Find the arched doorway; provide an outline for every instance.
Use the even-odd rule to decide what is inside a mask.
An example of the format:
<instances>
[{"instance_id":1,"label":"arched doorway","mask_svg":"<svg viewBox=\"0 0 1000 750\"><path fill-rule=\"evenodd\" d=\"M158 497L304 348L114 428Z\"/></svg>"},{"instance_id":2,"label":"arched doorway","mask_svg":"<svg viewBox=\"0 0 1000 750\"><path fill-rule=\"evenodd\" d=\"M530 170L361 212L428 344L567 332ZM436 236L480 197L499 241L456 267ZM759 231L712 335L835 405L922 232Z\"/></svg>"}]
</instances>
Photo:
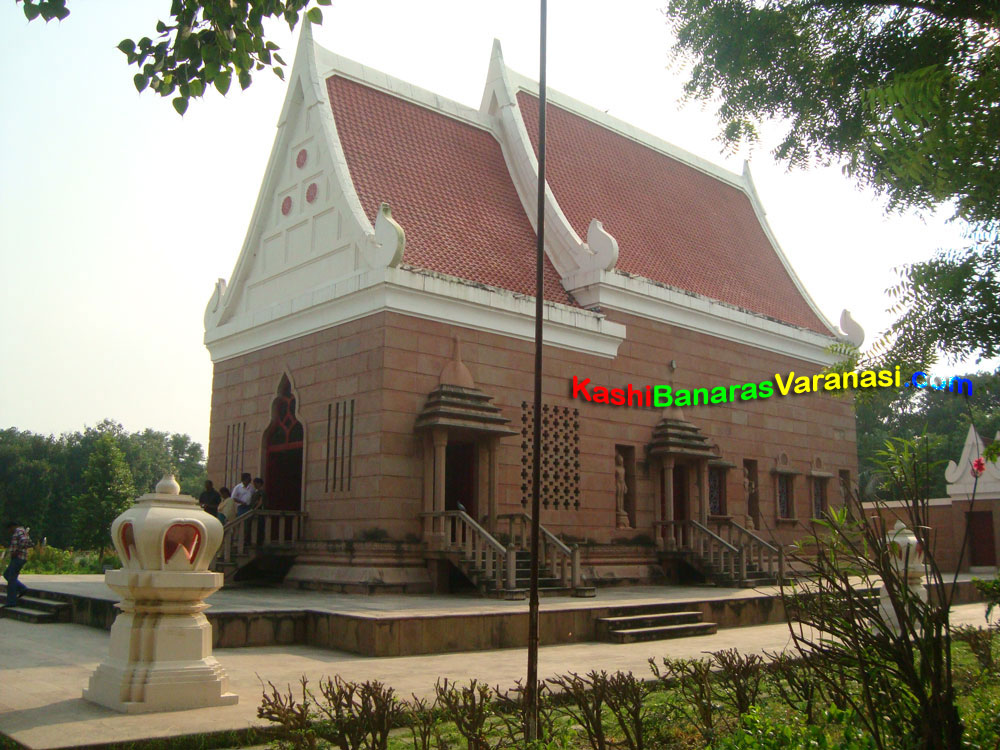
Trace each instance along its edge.
<instances>
[{"instance_id":1,"label":"arched doorway","mask_svg":"<svg viewBox=\"0 0 1000 750\"><path fill-rule=\"evenodd\" d=\"M296 416L296 400L292 392L288 376L282 376L271 410L271 421L264 434L265 468L264 478L267 510L300 511L301 505L304 429Z\"/></svg>"}]
</instances>

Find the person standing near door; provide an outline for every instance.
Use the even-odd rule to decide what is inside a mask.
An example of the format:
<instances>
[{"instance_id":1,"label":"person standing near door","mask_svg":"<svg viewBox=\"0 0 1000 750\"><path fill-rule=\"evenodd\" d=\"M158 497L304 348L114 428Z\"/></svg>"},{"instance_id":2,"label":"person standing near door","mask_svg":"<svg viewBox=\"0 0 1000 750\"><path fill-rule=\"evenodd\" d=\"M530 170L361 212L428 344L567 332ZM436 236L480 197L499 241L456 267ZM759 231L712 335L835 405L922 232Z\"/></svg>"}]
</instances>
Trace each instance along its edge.
<instances>
[{"instance_id":1,"label":"person standing near door","mask_svg":"<svg viewBox=\"0 0 1000 750\"><path fill-rule=\"evenodd\" d=\"M250 509L249 503L255 490L251 486L251 473L243 473L241 477L241 482L232 490L231 495L236 504L237 510L237 517L241 516Z\"/></svg>"}]
</instances>

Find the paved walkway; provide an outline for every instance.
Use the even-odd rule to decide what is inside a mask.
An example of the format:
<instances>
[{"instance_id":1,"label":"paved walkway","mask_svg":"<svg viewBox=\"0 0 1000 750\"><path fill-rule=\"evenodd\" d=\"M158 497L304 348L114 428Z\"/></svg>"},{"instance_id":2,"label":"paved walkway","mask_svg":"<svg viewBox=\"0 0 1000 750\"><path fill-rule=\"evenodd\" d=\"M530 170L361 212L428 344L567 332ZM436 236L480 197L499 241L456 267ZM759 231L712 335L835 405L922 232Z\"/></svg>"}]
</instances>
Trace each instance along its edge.
<instances>
[{"instance_id":1,"label":"paved walkway","mask_svg":"<svg viewBox=\"0 0 1000 750\"><path fill-rule=\"evenodd\" d=\"M292 611L308 610L365 616L374 618L387 617L451 614L480 614L528 611L527 600L513 601L485 598L476 593L460 595L379 594L375 595L347 594L274 587L224 588L211 596L208 601L215 612ZM541 610L588 609L598 606L690 601L719 600L779 595L778 587L763 587L759 589L727 588L712 586L625 586L600 588L596 598L544 597L540 603ZM21 580L31 589L51 591L116 602L121 598L105 584L103 575L22 575Z\"/></svg>"},{"instance_id":2,"label":"paved walkway","mask_svg":"<svg viewBox=\"0 0 1000 750\"><path fill-rule=\"evenodd\" d=\"M215 652L230 677L230 688L241 697L237 706L135 716L126 716L83 701L80 695L92 672L107 653L109 636L105 631L73 624L33 625L0 618L0 731L30 748L61 748L87 744L218 731L262 725L255 715L261 692L261 679L280 685L295 684L303 673L313 682L335 673L356 680L378 678L405 695L429 695L438 676L462 680L476 678L508 688L525 673L526 649L389 658L374 658L302 646L228 649ZM538 672L543 676L594 669L627 670L647 675L649 656L696 657L706 651L734 647L746 652L784 649L790 645L786 624L723 629L716 635L657 642L618 645L598 643L574 644L542 647ZM956 606L951 616L954 623L984 624L984 604ZM386 605L382 597L367 597L373 609Z\"/></svg>"},{"instance_id":3,"label":"paved walkway","mask_svg":"<svg viewBox=\"0 0 1000 750\"><path fill-rule=\"evenodd\" d=\"M213 594L208 601L214 611L221 613L272 611L299 611L308 610L356 615L374 618L450 614L482 614L527 611L528 601L508 601L485 598L473 593L466 596L448 595L383 594L371 595L310 591L277 587L273 588L225 588ZM781 592L777 586L755 588L728 588L712 586L656 586L599 587L596 598L546 597L540 600L540 610L591 609L595 607L671 602L695 602L777 596ZM29 588L77 595L100 600L117 601L121 598L105 584L103 575L22 575L21 579ZM958 581L965 582L975 577L968 574L959 574Z\"/></svg>"}]
</instances>

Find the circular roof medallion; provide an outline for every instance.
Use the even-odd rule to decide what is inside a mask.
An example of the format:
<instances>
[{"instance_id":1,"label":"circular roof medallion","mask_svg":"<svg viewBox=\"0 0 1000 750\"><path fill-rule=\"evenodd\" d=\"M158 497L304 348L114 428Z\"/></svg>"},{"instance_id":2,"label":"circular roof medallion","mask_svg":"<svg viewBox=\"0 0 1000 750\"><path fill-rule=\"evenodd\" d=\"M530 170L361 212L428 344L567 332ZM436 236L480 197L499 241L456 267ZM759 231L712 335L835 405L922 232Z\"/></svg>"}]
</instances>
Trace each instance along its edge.
<instances>
[{"instance_id":1,"label":"circular roof medallion","mask_svg":"<svg viewBox=\"0 0 1000 750\"><path fill-rule=\"evenodd\" d=\"M283 200L281 206L281 210L282 214L286 216L290 213L292 206L292 199L290 196L286 196Z\"/></svg>"},{"instance_id":2,"label":"circular roof medallion","mask_svg":"<svg viewBox=\"0 0 1000 750\"><path fill-rule=\"evenodd\" d=\"M311 204L315 201L318 193L318 187L316 183L312 183L307 187L306 198L307 202Z\"/></svg>"},{"instance_id":3,"label":"circular roof medallion","mask_svg":"<svg viewBox=\"0 0 1000 750\"><path fill-rule=\"evenodd\" d=\"M303 168L307 161L307 149L301 149L298 153L296 159L296 164L298 168Z\"/></svg>"}]
</instances>

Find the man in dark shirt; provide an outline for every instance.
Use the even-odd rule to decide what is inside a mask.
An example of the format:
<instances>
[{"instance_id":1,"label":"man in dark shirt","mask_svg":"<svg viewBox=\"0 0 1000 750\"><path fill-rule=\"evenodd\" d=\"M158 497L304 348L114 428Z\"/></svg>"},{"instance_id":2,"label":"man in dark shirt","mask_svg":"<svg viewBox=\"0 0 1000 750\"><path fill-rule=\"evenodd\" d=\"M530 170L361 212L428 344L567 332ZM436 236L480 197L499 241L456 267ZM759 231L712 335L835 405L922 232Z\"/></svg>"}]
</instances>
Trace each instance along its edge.
<instances>
[{"instance_id":1,"label":"man in dark shirt","mask_svg":"<svg viewBox=\"0 0 1000 750\"><path fill-rule=\"evenodd\" d=\"M6 603L8 607L14 607L18 599L27 592L27 587L17 579L21 569L26 562L28 552L32 544L25 528L15 521L9 521L5 524L6 532L11 535L10 546L10 562L2 575L7 581L7 590Z\"/></svg>"},{"instance_id":2,"label":"man in dark shirt","mask_svg":"<svg viewBox=\"0 0 1000 750\"><path fill-rule=\"evenodd\" d=\"M206 480L204 485L205 489L199 496L199 503L204 510L210 514L218 518L218 509L221 502L221 495L214 488L214 483L210 480Z\"/></svg>"}]
</instances>

